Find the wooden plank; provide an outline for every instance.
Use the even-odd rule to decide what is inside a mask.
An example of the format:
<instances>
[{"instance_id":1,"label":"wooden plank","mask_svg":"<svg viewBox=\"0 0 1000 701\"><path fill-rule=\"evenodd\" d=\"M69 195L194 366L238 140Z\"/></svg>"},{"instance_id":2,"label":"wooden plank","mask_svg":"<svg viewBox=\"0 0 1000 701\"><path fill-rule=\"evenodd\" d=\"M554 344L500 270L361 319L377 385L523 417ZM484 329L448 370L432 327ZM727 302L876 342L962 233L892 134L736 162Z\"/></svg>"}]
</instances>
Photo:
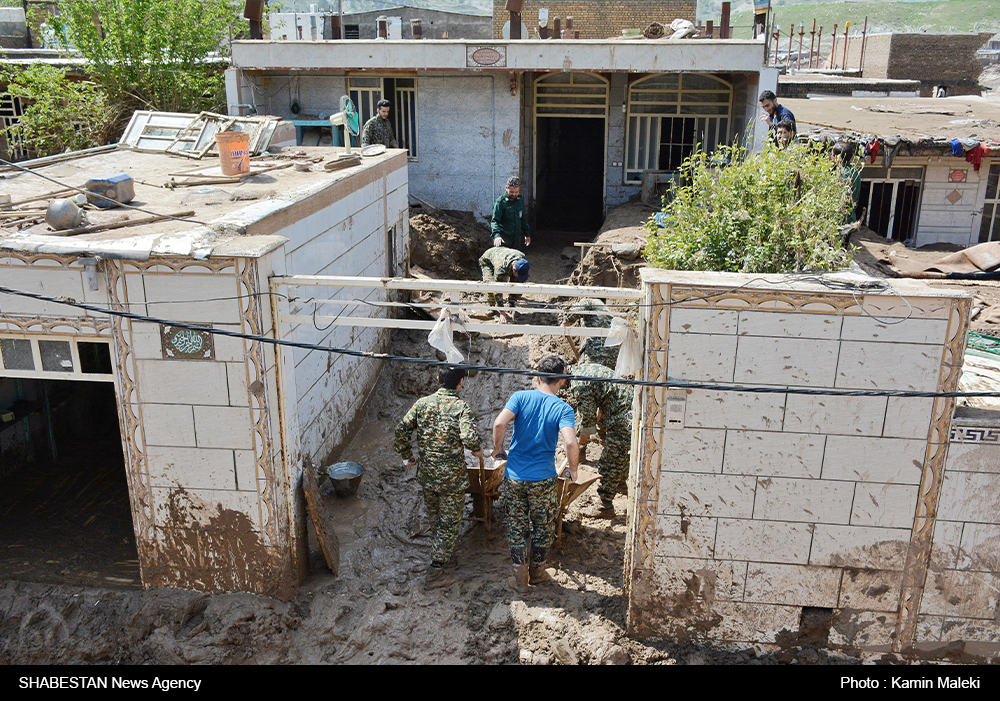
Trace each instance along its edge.
<instances>
[{"instance_id":1,"label":"wooden plank","mask_svg":"<svg viewBox=\"0 0 1000 701\"><path fill-rule=\"evenodd\" d=\"M315 531L318 540L328 566L332 573L337 577L339 570L339 541L329 521L319 488L315 470L310 460L306 459L303 474L303 487L308 509Z\"/></svg>"},{"instance_id":2,"label":"wooden plank","mask_svg":"<svg viewBox=\"0 0 1000 701\"><path fill-rule=\"evenodd\" d=\"M273 278L279 284L289 286L310 286L390 289L451 291L508 293L525 295L530 294L578 297L595 297L619 299L643 299L645 294L641 290L622 288L522 283L487 283L472 281L438 280L421 280L406 278L383 278L340 276L297 275Z\"/></svg>"},{"instance_id":3,"label":"wooden plank","mask_svg":"<svg viewBox=\"0 0 1000 701\"><path fill-rule=\"evenodd\" d=\"M431 330L436 322L428 320L415 320L391 318L339 316L341 317L301 315L281 315L281 323L299 323L311 328L314 321L321 327L329 325L402 329L416 329ZM610 332L609 328L571 327L556 326L467 322L463 325L468 332L495 334L532 334L552 336L581 337L606 337Z\"/></svg>"}]
</instances>

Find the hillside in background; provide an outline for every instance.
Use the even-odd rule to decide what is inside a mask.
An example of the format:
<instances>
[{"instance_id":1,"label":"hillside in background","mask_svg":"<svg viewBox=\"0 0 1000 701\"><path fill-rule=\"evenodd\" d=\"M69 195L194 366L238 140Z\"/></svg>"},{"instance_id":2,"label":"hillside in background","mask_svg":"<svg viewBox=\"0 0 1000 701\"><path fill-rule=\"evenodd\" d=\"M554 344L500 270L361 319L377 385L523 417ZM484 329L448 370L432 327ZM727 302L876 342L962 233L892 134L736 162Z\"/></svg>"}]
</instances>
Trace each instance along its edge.
<instances>
[{"instance_id":1,"label":"hillside in background","mask_svg":"<svg viewBox=\"0 0 1000 701\"><path fill-rule=\"evenodd\" d=\"M808 33L814 18L827 35L836 23L840 34L846 22L851 21L851 34L856 29L860 32L867 15L869 24L869 32L896 32L1000 31L1000 2L993 0L870 1L854 2L818 2L811 0L772 0L772 9L779 27L786 33L789 25L804 22ZM732 23L735 38L750 38L753 12L751 2L733 2ZM720 0L698 0L698 19L719 21L721 4Z\"/></svg>"}]
</instances>

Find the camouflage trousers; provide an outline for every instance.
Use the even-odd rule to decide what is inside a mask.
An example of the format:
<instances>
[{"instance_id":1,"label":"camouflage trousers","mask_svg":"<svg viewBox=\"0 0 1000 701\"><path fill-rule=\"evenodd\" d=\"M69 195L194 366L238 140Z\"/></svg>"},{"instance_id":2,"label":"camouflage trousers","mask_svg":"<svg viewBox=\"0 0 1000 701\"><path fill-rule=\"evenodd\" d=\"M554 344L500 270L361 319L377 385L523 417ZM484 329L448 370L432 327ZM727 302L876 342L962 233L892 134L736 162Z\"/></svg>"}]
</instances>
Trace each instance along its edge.
<instances>
[{"instance_id":1,"label":"camouflage trousers","mask_svg":"<svg viewBox=\"0 0 1000 701\"><path fill-rule=\"evenodd\" d=\"M424 486L423 491L424 502L430 517L433 535L433 541L431 555L432 562L446 563L451 559L462 518L465 502L465 491L439 492Z\"/></svg>"},{"instance_id":2,"label":"camouflage trousers","mask_svg":"<svg viewBox=\"0 0 1000 701\"><path fill-rule=\"evenodd\" d=\"M631 434L631 423L627 424L616 424L609 426L603 436L603 450L597 465L601 480L597 490L604 506L610 506L619 487L628 475L630 460Z\"/></svg>"},{"instance_id":3,"label":"camouflage trousers","mask_svg":"<svg viewBox=\"0 0 1000 701\"><path fill-rule=\"evenodd\" d=\"M508 295L505 303L504 296L501 294L488 293L488 298L490 306L499 307L508 306L512 308L515 308L522 295Z\"/></svg>"},{"instance_id":4,"label":"camouflage trousers","mask_svg":"<svg viewBox=\"0 0 1000 701\"><path fill-rule=\"evenodd\" d=\"M504 496L507 512L508 538L511 551L519 550L523 553L529 542L536 548L549 548L555 540L555 521L558 510L558 505L556 489L557 477L539 481L517 481L504 477Z\"/></svg>"}]
</instances>

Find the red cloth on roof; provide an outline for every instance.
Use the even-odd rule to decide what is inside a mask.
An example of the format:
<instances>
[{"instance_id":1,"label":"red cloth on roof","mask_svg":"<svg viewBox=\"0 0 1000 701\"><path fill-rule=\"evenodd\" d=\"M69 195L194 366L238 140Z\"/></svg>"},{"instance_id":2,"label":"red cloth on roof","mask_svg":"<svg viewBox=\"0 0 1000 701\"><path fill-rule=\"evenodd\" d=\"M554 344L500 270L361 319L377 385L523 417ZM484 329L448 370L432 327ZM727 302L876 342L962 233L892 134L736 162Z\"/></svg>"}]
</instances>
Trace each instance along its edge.
<instances>
[{"instance_id":1,"label":"red cloth on roof","mask_svg":"<svg viewBox=\"0 0 1000 701\"><path fill-rule=\"evenodd\" d=\"M873 140L868 146L868 154L871 160L870 162L874 164L877 158L880 154L881 146L880 142L877 140Z\"/></svg>"},{"instance_id":2,"label":"red cloth on roof","mask_svg":"<svg viewBox=\"0 0 1000 701\"><path fill-rule=\"evenodd\" d=\"M974 171L979 171L981 166L981 160L989 155L989 149L979 142L975 147L969 150L966 155L966 160L974 165Z\"/></svg>"}]
</instances>

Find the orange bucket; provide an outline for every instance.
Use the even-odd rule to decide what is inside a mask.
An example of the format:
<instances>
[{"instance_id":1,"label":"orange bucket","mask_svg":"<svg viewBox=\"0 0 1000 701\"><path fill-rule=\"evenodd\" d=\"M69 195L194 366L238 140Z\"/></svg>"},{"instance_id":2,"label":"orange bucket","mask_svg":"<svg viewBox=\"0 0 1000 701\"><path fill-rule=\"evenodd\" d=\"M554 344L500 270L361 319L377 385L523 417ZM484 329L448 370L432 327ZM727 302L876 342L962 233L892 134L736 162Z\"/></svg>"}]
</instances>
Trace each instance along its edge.
<instances>
[{"instance_id":1,"label":"orange bucket","mask_svg":"<svg viewBox=\"0 0 1000 701\"><path fill-rule=\"evenodd\" d=\"M218 147L222 173L229 176L237 175L249 172L249 134L242 132L220 132L215 137Z\"/></svg>"}]
</instances>

